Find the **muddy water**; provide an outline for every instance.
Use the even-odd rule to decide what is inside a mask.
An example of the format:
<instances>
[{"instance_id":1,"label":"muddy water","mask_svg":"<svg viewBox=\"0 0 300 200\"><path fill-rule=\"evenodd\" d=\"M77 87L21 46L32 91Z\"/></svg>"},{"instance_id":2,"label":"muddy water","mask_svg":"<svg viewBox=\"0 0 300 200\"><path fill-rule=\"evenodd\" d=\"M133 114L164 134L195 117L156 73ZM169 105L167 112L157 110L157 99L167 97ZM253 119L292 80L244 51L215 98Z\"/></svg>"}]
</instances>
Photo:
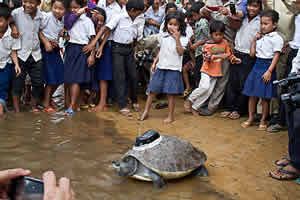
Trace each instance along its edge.
<instances>
[{"instance_id":1,"label":"muddy water","mask_svg":"<svg viewBox=\"0 0 300 200\"><path fill-rule=\"evenodd\" d=\"M9 113L7 119L0 121L0 169L20 167L27 168L32 170L32 176L40 178L42 172L49 170L54 170L59 177L64 176L71 178L77 198L82 200L109 199L124 200L129 199L137 200L141 199L146 200L156 199L173 200L203 199L204 200L226 200L233 199L230 195L220 191L216 191L216 187L210 183L208 178L190 177L176 181L168 182L168 187L164 190L159 190L153 189L151 183L147 183L117 176L114 172L111 166L111 161L119 159L123 153L127 151L134 142L131 132L131 137L126 137L118 133L116 126L117 121L101 119L94 114L83 112L77 113L74 117L70 118L66 117L61 113L50 115L43 113L37 114L26 112L17 115L13 113Z\"/></svg>"}]
</instances>

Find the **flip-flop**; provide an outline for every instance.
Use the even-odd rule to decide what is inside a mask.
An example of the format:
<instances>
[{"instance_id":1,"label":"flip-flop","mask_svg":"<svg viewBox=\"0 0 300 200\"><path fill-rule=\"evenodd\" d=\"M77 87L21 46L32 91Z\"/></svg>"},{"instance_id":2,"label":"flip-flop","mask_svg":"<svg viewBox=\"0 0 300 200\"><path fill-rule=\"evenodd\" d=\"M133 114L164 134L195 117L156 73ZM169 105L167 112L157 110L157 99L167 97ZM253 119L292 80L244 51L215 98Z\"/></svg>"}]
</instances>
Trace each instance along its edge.
<instances>
[{"instance_id":1,"label":"flip-flop","mask_svg":"<svg viewBox=\"0 0 300 200\"><path fill-rule=\"evenodd\" d=\"M155 105L155 109L160 109L167 108L168 107L168 103L164 101L161 101L161 102Z\"/></svg>"},{"instance_id":2,"label":"flip-flop","mask_svg":"<svg viewBox=\"0 0 300 200\"><path fill-rule=\"evenodd\" d=\"M132 117L132 115L131 111L127 108L124 108L119 111L121 115L129 117Z\"/></svg>"},{"instance_id":3,"label":"flip-flop","mask_svg":"<svg viewBox=\"0 0 300 200\"><path fill-rule=\"evenodd\" d=\"M285 167L290 164L290 160L291 161L289 158L283 158L279 160L276 160L274 163L274 164L281 167ZM289 163L283 164L285 163L279 164L277 163L282 160L284 160L288 161Z\"/></svg>"},{"instance_id":4,"label":"flip-flop","mask_svg":"<svg viewBox=\"0 0 300 200\"><path fill-rule=\"evenodd\" d=\"M231 112L229 111L223 111L225 112L221 112L220 117L222 118L226 118L230 116Z\"/></svg>"},{"instance_id":5,"label":"flip-flop","mask_svg":"<svg viewBox=\"0 0 300 200\"><path fill-rule=\"evenodd\" d=\"M278 169L278 173L279 172L282 174L278 176L280 177L278 177L274 176L271 171L270 174L269 172L270 177L277 180L294 180L299 178L300 176L300 174L298 173L285 170L282 168ZM284 177L281 175L292 175L289 177Z\"/></svg>"},{"instance_id":6,"label":"flip-flop","mask_svg":"<svg viewBox=\"0 0 300 200\"><path fill-rule=\"evenodd\" d=\"M204 116L211 116L215 113L214 110L210 110L207 106L206 108L200 110L199 115Z\"/></svg>"},{"instance_id":7,"label":"flip-flop","mask_svg":"<svg viewBox=\"0 0 300 200\"><path fill-rule=\"evenodd\" d=\"M139 112L140 111L140 107L139 104L136 103L132 105L132 107L135 112Z\"/></svg>"},{"instance_id":8,"label":"flip-flop","mask_svg":"<svg viewBox=\"0 0 300 200\"><path fill-rule=\"evenodd\" d=\"M240 114L237 112L235 111L231 113L228 117L229 119L236 120L240 118Z\"/></svg>"},{"instance_id":9,"label":"flip-flop","mask_svg":"<svg viewBox=\"0 0 300 200\"><path fill-rule=\"evenodd\" d=\"M259 126L257 130L258 131L266 131L267 129L267 125L265 124L259 124Z\"/></svg>"},{"instance_id":10,"label":"flip-flop","mask_svg":"<svg viewBox=\"0 0 300 200\"><path fill-rule=\"evenodd\" d=\"M32 108L32 112L35 113L40 113L40 111L37 107L33 106Z\"/></svg>"},{"instance_id":11,"label":"flip-flop","mask_svg":"<svg viewBox=\"0 0 300 200\"><path fill-rule=\"evenodd\" d=\"M241 123L241 127L246 128L247 128L253 125L254 124L248 121L245 121Z\"/></svg>"},{"instance_id":12,"label":"flip-flop","mask_svg":"<svg viewBox=\"0 0 300 200\"><path fill-rule=\"evenodd\" d=\"M270 125L267 129L266 131L270 133L274 133L279 132L284 128L278 124L272 124L274 125Z\"/></svg>"},{"instance_id":13,"label":"flip-flop","mask_svg":"<svg viewBox=\"0 0 300 200\"><path fill-rule=\"evenodd\" d=\"M67 116L72 116L76 113L70 108L67 108L67 110L65 112Z\"/></svg>"},{"instance_id":14,"label":"flip-flop","mask_svg":"<svg viewBox=\"0 0 300 200\"><path fill-rule=\"evenodd\" d=\"M43 110L44 112L51 113L55 113L56 111L54 108L50 107L46 108L46 106Z\"/></svg>"}]
</instances>

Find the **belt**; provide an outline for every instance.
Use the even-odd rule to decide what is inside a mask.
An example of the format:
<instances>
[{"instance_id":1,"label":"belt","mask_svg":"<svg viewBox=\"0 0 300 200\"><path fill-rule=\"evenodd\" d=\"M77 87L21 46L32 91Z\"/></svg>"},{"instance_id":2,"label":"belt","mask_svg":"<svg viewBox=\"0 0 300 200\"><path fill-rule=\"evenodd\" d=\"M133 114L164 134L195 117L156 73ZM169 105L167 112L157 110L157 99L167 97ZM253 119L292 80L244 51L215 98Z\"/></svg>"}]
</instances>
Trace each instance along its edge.
<instances>
[{"instance_id":1,"label":"belt","mask_svg":"<svg viewBox=\"0 0 300 200\"><path fill-rule=\"evenodd\" d=\"M118 42L112 41L112 47L116 47L127 48L132 48L132 43L128 44L116 43Z\"/></svg>"},{"instance_id":2,"label":"belt","mask_svg":"<svg viewBox=\"0 0 300 200\"><path fill-rule=\"evenodd\" d=\"M248 55L249 56L251 54L244 53L237 50L234 50L234 53L242 56L247 56ZM235 54L235 56L236 56L236 55Z\"/></svg>"}]
</instances>

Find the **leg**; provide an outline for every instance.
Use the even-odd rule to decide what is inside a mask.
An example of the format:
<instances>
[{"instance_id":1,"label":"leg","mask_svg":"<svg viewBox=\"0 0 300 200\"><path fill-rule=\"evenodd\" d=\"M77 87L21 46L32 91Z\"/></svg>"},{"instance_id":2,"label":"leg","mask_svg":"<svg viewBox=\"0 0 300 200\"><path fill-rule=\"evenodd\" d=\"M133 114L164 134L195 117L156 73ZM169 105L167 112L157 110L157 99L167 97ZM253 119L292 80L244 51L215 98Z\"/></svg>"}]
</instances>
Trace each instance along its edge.
<instances>
[{"instance_id":1,"label":"leg","mask_svg":"<svg viewBox=\"0 0 300 200\"><path fill-rule=\"evenodd\" d=\"M141 121L145 120L146 119L147 119L149 112L150 111L153 99L157 94L158 93L154 93L152 92L148 95L147 99L144 112L143 113L141 117L140 118Z\"/></svg>"},{"instance_id":2,"label":"leg","mask_svg":"<svg viewBox=\"0 0 300 200\"><path fill-rule=\"evenodd\" d=\"M263 131L267 129L267 126L265 121L267 117L269 114L269 105L270 99L268 99L262 98L262 117L260 122L259 129L257 130L261 130Z\"/></svg>"},{"instance_id":3,"label":"leg","mask_svg":"<svg viewBox=\"0 0 300 200\"><path fill-rule=\"evenodd\" d=\"M150 175L152 179L153 187L158 189L163 188L167 185L166 184L161 176L155 172L151 170L149 173L149 175Z\"/></svg>"},{"instance_id":4,"label":"leg","mask_svg":"<svg viewBox=\"0 0 300 200\"><path fill-rule=\"evenodd\" d=\"M44 95L43 106L46 108L48 108L50 104L50 100L52 92L52 86L48 85L47 85L44 90Z\"/></svg>"},{"instance_id":5,"label":"leg","mask_svg":"<svg viewBox=\"0 0 300 200\"><path fill-rule=\"evenodd\" d=\"M186 87L185 91L189 92L191 89L189 78L189 72L187 67L186 66L185 64L184 67L182 69L183 80Z\"/></svg>"},{"instance_id":6,"label":"leg","mask_svg":"<svg viewBox=\"0 0 300 200\"><path fill-rule=\"evenodd\" d=\"M27 73L26 63L21 60L19 60L19 64L21 69L21 73L17 78L14 70L13 71L13 80L12 95L13 105L15 112L20 112L20 97L22 93L22 91L25 85L25 81Z\"/></svg>"},{"instance_id":7,"label":"leg","mask_svg":"<svg viewBox=\"0 0 300 200\"><path fill-rule=\"evenodd\" d=\"M194 70L195 83L196 87L198 87L201 77L201 72L200 72L203 62L203 57L204 56L200 55L196 57L195 72Z\"/></svg>"},{"instance_id":8,"label":"leg","mask_svg":"<svg viewBox=\"0 0 300 200\"><path fill-rule=\"evenodd\" d=\"M127 74L126 75L128 79L128 85L130 90L129 91L131 101L135 111L139 111L139 108L137 96L137 79L136 64L135 64L133 51L127 56L126 63L126 69Z\"/></svg>"},{"instance_id":9,"label":"leg","mask_svg":"<svg viewBox=\"0 0 300 200\"><path fill-rule=\"evenodd\" d=\"M99 81L100 89L100 98L98 104L95 108L91 108L93 109L89 110L89 112L94 112L103 111L105 109L106 105L106 101L108 88L108 84L106 80L101 80Z\"/></svg>"},{"instance_id":10,"label":"leg","mask_svg":"<svg viewBox=\"0 0 300 200\"><path fill-rule=\"evenodd\" d=\"M69 107L71 103L70 92L71 84L67 83L65 83L64 86L64 91L65 99L64 97L65 101L65 107L68 108L69 108Z\"/></svg>"},{"instance_id":11,"label":"leg","mask_svg":"<svg viewBox=\"0 0 300 200\"><path fill-rule=\"evenodd\" d=\"M175 95L170 94L166 95L168 96L168 105L169 111L168 116L163 122L167 124L167 123L171 123L176 119L174 119L175 103Z\"/></svg>"},{"instance_id":12,"label":"leg","mask_svg":"<svg viewBox=\"0 0 300 200\"><path fill-rule=\"evenodd\" d=\"M207 168L203 165L193 171L191 175L196 176L203 177L207 177L208 176L208 172Z\"/></svg>"},{"instance_id":13,"label":"leg","mask_svg":"<svg viewBox=\"0 0 300 200\"><path fill-rule=\"evenodd\" d=\"M71 85L71 91L70 89L71 99L71 104L69 108L73 110L73 111L77 109L77 103L80 92L80 88L79 84L75 83Z\"/></svg>"},{"instance_id":14,"label":"leg","mask_svg":"<svg viewBox=\"0 0 300 200\"><path fill-rule=\"evenodd\" d=\"M256 114L256 107L258 100L258 98L256 97L249 97L248 109L249 111L249 116L248 120L242 123L241 125L243 128L247 128L247 127L251 126L254 120L255 112Z\"/></svg>"}]
</instances>

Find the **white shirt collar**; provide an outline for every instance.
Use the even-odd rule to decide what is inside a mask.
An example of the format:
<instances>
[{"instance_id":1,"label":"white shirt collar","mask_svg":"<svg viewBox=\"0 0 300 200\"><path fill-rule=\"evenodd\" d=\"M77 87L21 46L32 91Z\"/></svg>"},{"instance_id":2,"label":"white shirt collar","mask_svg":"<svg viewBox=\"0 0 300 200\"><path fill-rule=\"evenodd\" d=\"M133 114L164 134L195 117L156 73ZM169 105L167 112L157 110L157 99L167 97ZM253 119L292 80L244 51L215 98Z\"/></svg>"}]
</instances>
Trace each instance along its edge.
<instances>
[{"instance_id":1,"label":"white shirt collar","mask_svg":"<svg viewBox=\"0 0 300 200\"><path fill-rule=\"evenodd\" d=\"M1 39L3 39L7 37L11 36L11 29L9 25L6 31Z\"/></svg>"}]
</instances>

